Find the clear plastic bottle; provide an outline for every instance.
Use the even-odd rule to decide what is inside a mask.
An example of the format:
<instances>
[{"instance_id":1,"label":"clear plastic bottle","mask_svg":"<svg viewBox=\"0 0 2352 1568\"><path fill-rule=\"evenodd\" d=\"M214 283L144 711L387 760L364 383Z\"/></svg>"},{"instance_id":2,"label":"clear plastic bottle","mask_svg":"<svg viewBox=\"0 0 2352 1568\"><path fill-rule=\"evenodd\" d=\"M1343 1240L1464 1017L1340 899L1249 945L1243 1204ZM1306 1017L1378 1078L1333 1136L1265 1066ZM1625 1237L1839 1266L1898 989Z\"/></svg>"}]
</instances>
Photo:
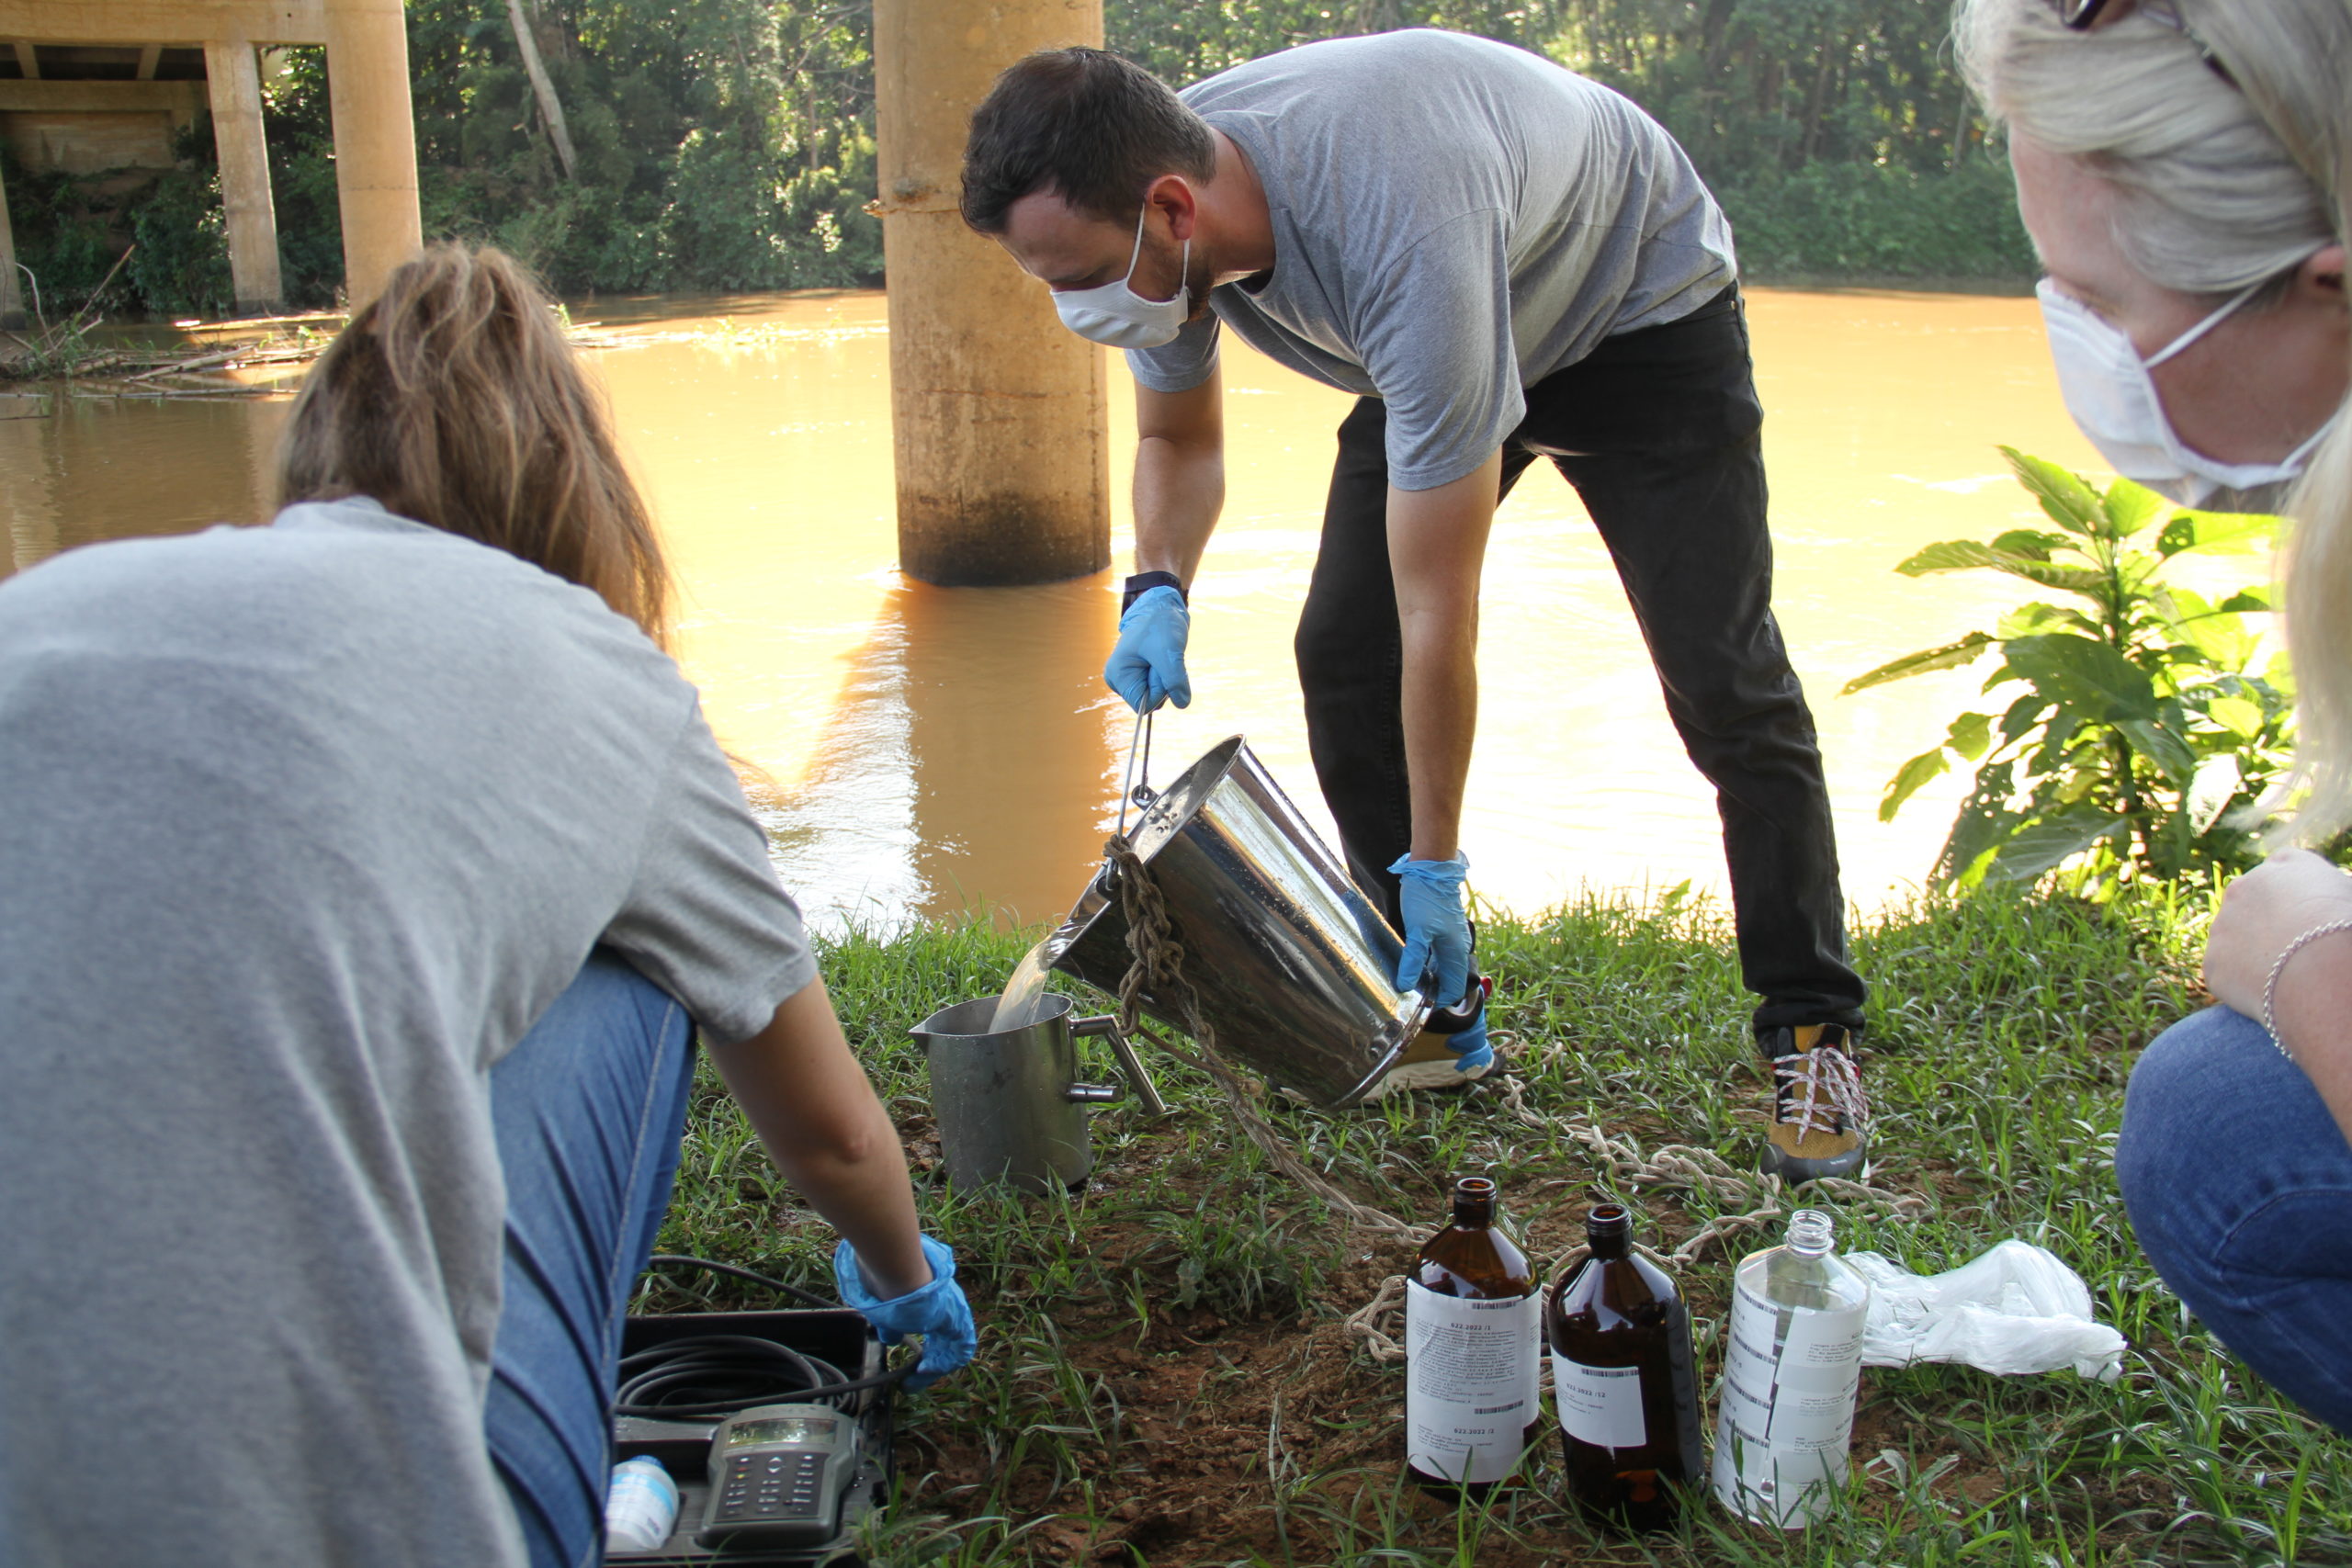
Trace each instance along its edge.
<instances>
[{"instance_id":1,"label":"clear plastic bottle","mask_svg":"<svg viewBox=\"0 0 2352 1568\"><path fill-rule=\"evenodd\" d=\"M1512 1472L1540 1429L1541 1290L1524 1253L1497 1222L1495 1183L1480 1177L1457 1181L1451 1223L1425 1244L1406 1285L1408 1471L1420 1484L1441 1493L1483 1495Z\"/></svg>"},{"instance_id":2,"label":"clear plastic bottle","mask_svg":"<svg viewBox=\"0 0 2352 1568\"><path fill-rule=\"evenodd\" d=\"M1739 1264L1724 1350L1724 1380L1713 1471L1713 1488L1724 1506L1752 1522L1796 1530L1828 1514L1846 1482L1870 1290L1867 1280L1833 1253L1834 1223L1827 1213L1805 1209L1791 1216L1785 1245L1751 1254Z\"/></svg>"}]
</instances>

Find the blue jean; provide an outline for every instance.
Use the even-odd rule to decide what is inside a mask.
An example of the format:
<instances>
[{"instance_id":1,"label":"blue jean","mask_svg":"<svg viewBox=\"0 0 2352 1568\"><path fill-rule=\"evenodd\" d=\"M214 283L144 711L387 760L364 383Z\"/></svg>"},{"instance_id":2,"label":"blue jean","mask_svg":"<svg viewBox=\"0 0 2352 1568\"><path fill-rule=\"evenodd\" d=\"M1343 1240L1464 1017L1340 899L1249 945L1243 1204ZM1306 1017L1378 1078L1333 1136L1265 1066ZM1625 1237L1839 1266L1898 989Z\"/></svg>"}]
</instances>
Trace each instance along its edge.
<instances>
[{"instance_id":1,"label":"blue jean","mask_svg":"<svg viewBox=\"0 0 2352 1568\"><path fill-rule=\"evenodd\" d=\"M2168 1285L2256 1372L2337 1431L2352 1435L2352 1146L2305 1074L2276 1048L2257 1021L2216 1006L2185 1019L2151 1043L2132 1074L2116 1158L2117 1174L2138 1238Z\"/></svg>"},{"instance_id":2,"label":"blue jean","mask_svg":"<svg viewBox=\"0 0 2352 1568\"><path fill-rule=\"evenodd\" d=\"M601 1562L604 1505L610 1471L610 1416L620 1337L631 1292L656 1242L678 1159L694 1061L688 1019L677 1003L625 963L600 951L519 1044L492 1068L490 1080L492 1111L508 1195L503 1303L485 1417L486 1446L514 1504L535 1568L578 1568Z\"/></svg>"}]
</instances>

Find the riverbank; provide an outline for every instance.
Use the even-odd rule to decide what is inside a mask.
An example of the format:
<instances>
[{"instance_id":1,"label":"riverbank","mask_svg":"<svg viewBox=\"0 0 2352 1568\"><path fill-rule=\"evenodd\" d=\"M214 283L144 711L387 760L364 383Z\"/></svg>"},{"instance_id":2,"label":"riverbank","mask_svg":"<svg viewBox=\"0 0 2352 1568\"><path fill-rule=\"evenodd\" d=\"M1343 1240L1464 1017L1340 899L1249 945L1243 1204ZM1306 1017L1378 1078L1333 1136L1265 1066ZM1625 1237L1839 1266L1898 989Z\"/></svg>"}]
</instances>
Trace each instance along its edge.
<instances>
[{"instance_id":1,"label":"riverbank","mask_svg":"<svg viewBox=\"0 0 2352 1568\"><path fill-rule=\"evenodd\" d=\"M299 388L304 367L325 352L349 321L343 311L281 316L143 322L70 321L62 325L0 331L0 385L14 382L79 396L120 397L288 396ZM569 342L581 350L612 350L685 342L726 349L771 345L784 333L772 324L722 319L686 329L573 321L568 307L557 307ZM810 290L811 297L831 298L840 290Z\"/></svg>"},{"instance_id":2,"label":"riverbank","mask_svg":"<svg viewBox=\"0 0 2352 1568\"><path fill-rule=\"evenodd\" d=\"M950 1192L940 1177L921 1056L906 1031L934 1006L995 991L1024 942L971 925L830 942L826 980L915 1157L926 1226L952 1243L984 1330L980 1360L905 1409L899 1451L906 1497L876 1560L966 1563L1430 1563L1903 1564L2346 1562L2352 1551L2352 1453L2250 1377L2183 1314L2132 1242L2109 1167L2125 1078L2139 1046L2192 1005L2205 905L2145 895L2110 910L2033 896L1918 903L1857 924L1857 964L1875 986L1865 1077L1881 1113L1874 1185L1918 1202L1898 1214L1841 1204L1839 1243L1936 1272L2016 1235L2052 1248L2090 1281L2100 1315L2131 1339L2122 1381L2105 1387L2064 1373L2010 1381L1950 1366L1866 1372L1849 1503L1835 1524L1782 1542L1706 1510L1679 1535L1640 1547L1595 1540L1551 1501L1557 1438L1547 1433L1544 1478L1532 1492L1461 1517L1396 1483L1402 1373L1344 1325L1411 1256L1410 1245L1351 1235L1266 1167L1201 1075L1151 1055L1175 1115L1156 1125L1125 1104L1096 1118L1094 1182L1064 1203ZM1698 1145L1741 1170L1751 1161L1766 1090L1745 1044L1746 1005L1719 908L1591 901L1535 920L1483 923L1481 949L1498 976L1496 1023L1519 1084L1328 1116L1277 1103L1269 1112L1297 1147L1351 1194L1433 1226L1453 1175L1487 1171L1547 1279L1595 1200L1630 1199L1645 1238L1665 1250L1728 1211L1705 1190L1612 1191L1573 1134L1589 1126L1640 1145ZM663 1246L821 1284L830 1235L777 1182L735 1111L706 1079ZM1702 1386L1713 1390L1730 1262L1760 1240L1709 1249L1682 1273L1701 1328ZM657 1285L645 1304L679 1311L685 1298Z\"/></svg>"}]
</instances>

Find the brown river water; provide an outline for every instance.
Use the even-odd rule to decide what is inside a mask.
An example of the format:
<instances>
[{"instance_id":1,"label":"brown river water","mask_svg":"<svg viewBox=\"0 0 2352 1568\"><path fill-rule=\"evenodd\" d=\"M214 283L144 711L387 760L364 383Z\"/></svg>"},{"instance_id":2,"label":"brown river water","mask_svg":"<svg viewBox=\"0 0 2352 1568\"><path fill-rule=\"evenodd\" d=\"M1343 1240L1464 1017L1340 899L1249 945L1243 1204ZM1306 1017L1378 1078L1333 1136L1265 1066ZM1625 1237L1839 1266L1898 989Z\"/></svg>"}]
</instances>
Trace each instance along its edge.
<instances>
[{"instance_id":1,"label":"brown river water","mask_svg":"<svg viewBox=\"0 0 2352 1568\"><path fill-rule=\"evenodd\" d=\"M597 304L574 314L673 329L729 319L743 329L594 353L629 454L653 501L684 587L679 649L726 744L767 774L753 789L786 884L825 921L876 924L985 908L1024 923L1055 918L1078 895L1113 824L1131 716L1100 684L1131 536L1123 502L1114 520L1115 571L1095 580L1029 589L938 590L896 572L884 300L876 293ZM2088 470L2100 465L2064 416L2030 299L1756 289L1749 298L1778 550L1776 609L1822 731L1849 900L1866 910L1902 897L1926 877L1964 784L1948 775L1883 825L1875 809L1886 779L1969 702L1984 671L1947 672L1841 698L1841 684L1888 658L1959 637L2030 595L2025 585L1981 572L1908 581L1892 568L1929 541L1989 536L2040 516L1995 449L2002 442ZM1568 487L1545 467L1531 473L1499 513L1485 580L1479 736L1463 834L1477 893L1529 914L1589 888L1723 890L1722 859L1712 795L1682 756L1607 556ZM1314 554L1334 429L1349 400L1228 344L1228 509L1194 592L1192 707L1158 723L1152 777L1159 780L1238 730L1320 823L1288 646ZM265 518L270 455L287 400L154 401L34 395L0 397L0 574L92 540ZM1134 428L1127 380L1112 355L1114 487L1123 493Z\"/></svg>"}]
</instances>

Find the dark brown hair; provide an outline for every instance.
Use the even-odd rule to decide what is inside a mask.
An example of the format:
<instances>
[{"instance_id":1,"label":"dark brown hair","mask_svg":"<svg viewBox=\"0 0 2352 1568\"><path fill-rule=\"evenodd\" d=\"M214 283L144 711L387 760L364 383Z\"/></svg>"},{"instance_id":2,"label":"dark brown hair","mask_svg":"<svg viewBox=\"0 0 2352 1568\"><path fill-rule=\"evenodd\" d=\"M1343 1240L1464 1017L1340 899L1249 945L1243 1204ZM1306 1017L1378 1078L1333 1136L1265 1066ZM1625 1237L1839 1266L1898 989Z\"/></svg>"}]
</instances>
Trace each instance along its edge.
<instances>
[{"instance_id":1,"label":"dark brown hair","mask_svg":"<svg viewBox=\"0 0 2352 1568\"><path fill-rule=\"evenodd\" d=\"M400 267L312 367L292 411L279 464L282 503L369 496L395 513L492 546L595 592L660 644L665 641L672 583L648 510L619 459L605 407L558 324L550 301L513 260L495 250L441 244Z\"/></svg>"},{"instance_id":2,"label":"dark brown hair","mask_svg":"<svg viewBox=\"0 0 2352 1568\"><path fill-rule=\"evenodd\" d=\"M1038 190L1056 192L1073 209L1107 220L1132 221L1152 180L1173 172L1207 181L1215 173L1216 151L1210 129L1159 77L1115 54L1097 49L1074 47L1034 52L1004 72L973 116L963 166L961 209L966 223L981 233L1002 233L1008 208Z\"/></svg>"}]
</instances>

